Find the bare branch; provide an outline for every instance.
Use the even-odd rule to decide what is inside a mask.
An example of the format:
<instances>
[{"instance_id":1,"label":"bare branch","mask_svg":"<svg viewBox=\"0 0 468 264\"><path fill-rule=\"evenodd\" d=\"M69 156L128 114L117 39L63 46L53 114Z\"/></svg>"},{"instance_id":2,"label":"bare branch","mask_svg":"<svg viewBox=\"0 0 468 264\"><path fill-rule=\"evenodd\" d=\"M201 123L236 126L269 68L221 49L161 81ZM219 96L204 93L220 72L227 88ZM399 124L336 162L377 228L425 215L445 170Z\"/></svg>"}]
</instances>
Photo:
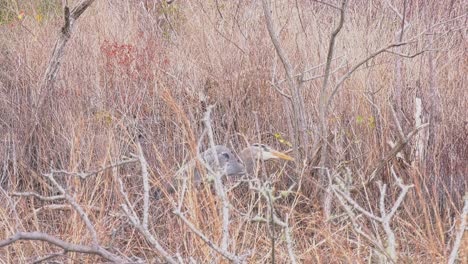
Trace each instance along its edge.
<instances>
[{"instance_id":1,"label":"bare branch","mask_svg":"<svg viewBox=\"0 0 468 264\"><path fill-rule=\"evenodd\" d=\"M318 0L311 0L314 2L318 2L316 3L322 4L337 10L340 10L340 7L334 5L329 3Z\"/></svg>"},{"instance_id":2,"label":"bare branch","mask_svg":"<svg viewBox=\"0 0 468 264\"><path fill-rule=\"evenodd\" d=\"M51 205L47 205L34 209L32 213L26 216L25 219L28 219L34 215L46 210L74 210L74 208L72 205L66 204L49 204ZM90 207L86 207L87 210L100 211L101 211L101 208L93 206L88 206Z\"/></svg>"},{"instance_id":3,"label":"bare branch","mask_svg":"<svg viewBox=\"0 0 468 264\"><path fill-rule=\"evenodd\" d=\"M122 204L121 206L127 216L133 225L145 238L153 247L165 260L167 262L173 264L178 263L162 246L158 241L151 233L148 228L149 204L149 181L148 164L145 157L140 143L137 141L137 150L138 154L136 156L140 162L141 170L143 181L143 187L144 191L143 198L143 219L142 223L138 218L136 213L129 199L127 194L124 189L123 183L119 177L118 179L120 187L119 189L121 193L124 197L126 204Z\"/></svg>"},{"instance_id":4,"label":"bare branch","mask_svg":"<svg viewBox=\"0 0 468 264\"><path fill-rule=\"evenodd\" d=\"M93 242L94 246L98 246L99 244L96 231L88 216L78 203L77 203L73 197L69 195L61 185L57 182L53 176L53 173L47 173L49 174L44 174L52 183L59 191L65 198L74 208L78 213L79 214L81 219L84 221L87 228L91 235Z\"/></svg>"},{"instance_id":5,"label":"bare branch","mask_svg":"<svg viewBox=\"0 0 468 264\"><path fill-rule=\"evenodd\" d=\"M126 214L130 219L130 220L134 219L135 220L131 222L138 222L138 224L140 224L136 213L133 206L128 197L128 195L125 190L123 182L120 177L115 176L119 184L119 191L124 198L126 204L121 205L121 206Z\"/></svg>"},{"instance_id":6,"label":"bare branch","mask_svg":"<svg viewBox=\"0 0 468 264\"><path fill-rule=\"evenodd\" d=\"M320 74L322 75L316 75L311 77L305 78L301 81L303 82L306 82L310 81L324 77L325 77L325 74ZM331 72L330 74L334 74L335 73L341 69L347 64L345 63L344 63L338 67Z\"/></svg>"},{"instance_id":7,"label":"bare branch","mask_svg":"<svg viewBox=\"0 0 468 264\"><path fill-rule=\"evenodd\" d=\"M399 141L392 149L378 164L371 174L369 178L370 179L365 182L364 182L362 186L367 186L376 177L389 161L393 159L408 143L410 139L422 129L428 126L430 124L426 123L415 128L414 130L407 134L403 141Z\"/></svg>"},{"instance_id":8,"label":"bare branch","mask_svg":"<svg viewBox=\"0 0 468 264\"><path fill-rule=\"evenodd\" d=\"M344 24L347 0L342 0L341 2L340 15L338 24L332 33L329 41L328 50L323 82L319 97L319 110L320 132L321 140L314 144L314 148L318 148L320 143L320 156L319 167L326 168L328 163L328 129L329 131L328 122L328 103L333 95L333 94L329 96L328 87L328 83L330 78L331 64L334 53L336 39ZM330 217L330 209L331 211L330 203L332 195L328 188L323 195L322 202L326 218ZM321 170L319 178L322 185L326 180L327 174L326 170Z\"/></svg>"},{"instance_id":9,"label":"bare branch","mask_svg":"<svg viewBox=\"0 0 468 264\"><path fill-rule=\"evenodd\" d=\"M7 246L18 241L22 241L23 240L28 241L32 240L35 241L44 241L59 247L69 252L77 252L81 253L98 255L110 261L120 263L126 262L124 260L116 256L105 249L99 246L88 246L76 244L72 244L45 233L37 232L18 232L13 236L9 238L4 240L0 240L0 248Z\"/></svg>"},{"instance_id":10,"label":"bare branch","mask_svg":"<svg viewBox=\"0 0 468 264\"><path fill-rule=\"evenodd\" d=\"M381 216L379 217L372 213L364 209L353 199L347 194L341 191L338 187L332 186L334 192L347 212L353 223L353 227L358 231L361 229L359 224L357 223L355 214L350 210L350 206L345 203L345 200L360 212L370 219L380 223L386 235L387 241L387 250L383 253L388 253L388 257L392 262L396 262L398 258L396 250L396 240L395 235L390 225L391 221L397 210L401 205L407 193L414 185L405 185L402 181L396 174L391 167L392 174L398 186L401 190L399 196L393 205L389 213L386 214L385 201L387 185L379 183L380 194L379 207ZM378 249L384 248L381 244Z\"/></svg>"},{"instance_id":11,"label":"bare branch","mask_svg":"<svg viewBox=\"0 0 468 264\"><path fill-rule=\"evenodd\" d=\"M415 41L410 41L406 42L401 42L393 43L385 47L378 50L370 55L359 62L354 66L345 74L342 76L335 86L335 87L330 96L327 103L328 104L327 108L330 105L334 96L341 87L346 80L359 68L367 62L380 54L384 52L388 52L388 50L392 48L410 44L414 42Z\"/></svg>"},{"instance_id":12,"label":"bare branch","mask_svg":"<svg viewBox=\"0 0 468 264\"><path fill-rule=\"evenodd\" d=\"M366 239L371 243L376 246L379 251L383 254L387 254L384 246L371 235L367 233L362 229L366 227L360 225L357 220L358 219L357 217L350 206L346 203L344 199L341 195L337 195L338 200L339 202L345 210L349 217L351 221L353 228L355 231ZM331 190L336 191L336 187Z\"/></svg>"},{"instance_id":13,"label":"bare branch","mask_svg":"<svg viewBox=\"0 0 468 264\"><path fill-rule=\"evenodd\" d=\"M138 153L137 156L141 166L141 170L143 182L143 190L144 188L143 201L144 205L143 206L143 227L144 229L148 229L148 225L149 205L149 185L148 164L144 156L143 151L141 145L139 141L137 141L137 149Z\"/></svg>"},{"instance_id":14,"label":"bare branch","mask_svg":"<svg viewBox=\"0 0 468 264\"><path fill-rule=\"evenodd\" d=\"M309 136L306 132L307 128L307 122L304 107L304 99L301 94L300 88L302 84L301 80L303 76L302 74L298 77L294 77L293 68L285 52L281 46L278 36L275 32L272 15L272 11L267 0L262 0L262 5L266 21L268 33L278 55L285 69L288 85L292 94L291 99L294 117L292 122L293 126L292 127L294 131L290 131L290 135L293 140L294 152L294 156L298 159L302 159L302 154L299 150L299 146L302 145L307 146ZM304 156L307 156L308 149L304 148Z\"/></svg>"},{"instance_id":15,"label":"bare branch","mask_svg":"<svg viewBox=\"0 0 468 264\"><path fill-rule=\"evenodd\" d=\"M399 208L405 197L407 192L410 191L408 190L414 187L414 184L408 185L403 184L402 179L398 177L392 166L391 168L390 166L391 173L393 176L397 184L401 190L401 192L399 196L396 201L395 201L393 206L389 213L384 216L384 220L388 219L389 221L393 217L397 210Z\"/></svg>"},{"instance_id":16,"label":"bare branch","mask_svg":"<svg viewBox=\"0 0 468 264\"><path fill-rule=\"evenodd\" d=\"M395 124L397 128L398 133L400 142L403 142L405 140L405 136L399 119L395 110L393 107L393 106L390 105L390 107L393 119L394 119Z\"/></svg>"},{"instance_id":17,"label":"bare branch","mask_svg":"<svg viewBox=\"0 0 468 264\"><path fill-rule=\"evenodd\" d=\"M221 200L222 212L222 232L221 247L223 251L227 251L229 244L229 232L230 216L229 203L227 198L226 193L221 177L223 176L221 172L218 169L215 173L214 182L215 189L217 196L219 196ZM212 153L215 158L216 165L219 169L219 162L215 147L213 132L211 125L211 121L210 116L213 106L208 106L208 107L203 119L208 135L210 145Z\"/></svg>"},{"instance_id":18,"label":"bare branch","mask_svg":"<svg viewBox=\"0 0 468 264\"><path fill-rule=\"evenodd\" d=\"M305 70L299 74L297 74L293 77L295 78L303 76L309 72L317 69L321 67L326 65L326 62L325 62L318 65L317 65ZM287 79L283 79L276 82L277 86L278 85L286 81L287 81ZM332 61L337 60L343 57L343 55L336 57L332 59ZM315 77L311 77L307 78L305 78L302 80L303 82L310 81L308 80Z\"/></svg>"},{"instance_id":19,"label":"bare branch","mask_svg":"<svg viewBox=\"0 0 468 264\"><path fill-rule=\"evenodd\" d=\"M332 189L335 193L336 194L341 196L357 210L363 214L367 217L376 221L381 222L384 220L361 207L358 203L347 194L338 188L337 188L334 186L332 186Z\"/></svg>"},{"instance_id":20,"label":"bare branch","mask_svg":"<svg viewBox=\"0 0 468 264\"><path fill-rule=\"evenodd\" d=\"M322 99L326 98L326 93L325 93L327 88L330 75L331 64L333 57L336 38L341 30L344 24L345 16L345 12L347 1L348 0L343 0L341 4L340 13L340 19L337 26L333 32L332 33L329 44L327 58L324 75L324 80L322 85L321 96L324 98ZM323 100L323 103L325 103L325 100Z\"/></svg>"},{"instance_id":21,"label":"bare branch","mask_svg":"<svg viewBox=\"0 0 468 264\"><path fill-rule=\"evenodd\" d=\"M288 59L286 54L282 48L277 35L274 29L273 20L271 13L271 9L270 8L267 0L262 0L262 4L269 34L276 51L285 69L286 73L288 79L290 80L294 79L293 74L292 66Z\"/></svg>"},{"instance_id":22,"label":"bare branch","mask_svg":"<svg viewBox=\"0 0 468 264\"><path fill-rule=\"evenodd\" d=\"M289 256L292 264L296 264L297 263L295 254L294 253L293 242L291 234L291 231L288 223L289 221L289 216L290 215L286 214L285 227L284 225L286 240L288 251Z\"/></svg>"},{"instance_id":23,"label":"bare branch","mask_svg":"<svg viewBox=\"0 0 468 264\"><path fill-rule=\"evenodd\" d=\"M464 197L464 205L463 210L460 215L460 224L457 231L455 241L453 245L453 248L450 255L448 262L448 264L452 264L457 262L456 261L458 253L462 240L463 236L465 233L467 228L466 223L467 223L468 209L468 193L466 193Z\"/></svg>"},{"instance_id":24,"label":"bare branch","mask_svg":"<svg viewBox=\"0 0 468 264\"><path fill-rule=\"evenodd\" d=\"M266 199L267 203L268 211L270 212L269 217L271 219L266 219L258 215L251 219L251 221L256 222L262 222L268 224L274 224L279 226L283 228L285 232L286 240L288 251L289 256L292 263L297 263L296 258L294 251L293 241L291 237L291 231L288 224L289 216L287 213L286 217L286 221L284 222L277 216L274 210L274 202L284 196L274 196L272 187L271 187L269 182L265 182L259 187L252 186L254 185L249 186L252 190L256 191L262 195ZM294 183L286 192L287 194L291 192L295 185ZM274 248L272 248L272 261L274 264ZM276 239L273 232L272 237L273 242L272 247L274 247L274 241ZM273 231L274 227L271 227Z\"/></svg>"},{"instance_id":25,"label":"bare branch","mask_svg":"<svg viewBox=\"0 0 468 264\"><path fill-rule=\"evenodd\" d=\"M270 82L270 85L280 94L290 100L292 99L292 96L287 94L278 87L278 85L272 82Z\"/></svg>"},{"instance_id":26,"label":"bare branch","mask_svg":"<svg viewBox=\"0 0 468 264\"><path fill-rule=\"evenodd\" d=\"M35 122L26 141L31 141L39 124L41 111L45 101L52 89L56 79L64 53L66 45L71 36L71 34L75 20L95 1L93 0L83 0L73 8L71 12L68 7L65 7L64 13L65 19L65 23L60 32L60 35L56 42L45 73L43 82L40 89L38 100L35 104L34 114Z\"/></svg>"},{"instance_id":27,"label":"bare branch","mask_svg":"<svg viewBox=\"0 0 468 264\"><path fill-rule=\"evenodd\" d=\"M65 250L63 250L63 251L55 253L49 254L43 257L37 259L32 262L34 264L38 264L50 259L66 255L67 251Z\"/></svg>"},{"instance_id":28,"label":"bare branch","mask_svg":"<svg viewBox=\"0 0 468 264\"><path fill-rule=\"evenodd\" d=\"M401 57L408 58L412 58L416 57L421 54L427 51L430 51L426 49L424 50L422 50L414 54L408 55L410 54L405 54L389 50L384 51L387 53L388 53L396 55Z\"/></svg>"},{"instance_id":29,"label":"bare branch","mask_svg":"<svg viewBox=\"0 0 468 264\"><path fill-rule=\"evenodd\" d=\"M85 10L95 1L93 0L84 0L78 4L71 10L70 15L70 22L72 23L82 15Z\"/></svg>"},{"instance_id":30,"label":"bare branch","mask_svg":"<svg viewBox=\"0 0 468 264\"><path fill-rule=\"evenodd\" d=\"M187 226L191 230L199 237L211 248L221 255L225 258L233 262L234 263L241 263L241 259L237 256L231 253L226 250L219 247L209 239L199 230L179 211L175 209L174 214L178 216Z\"/></svg>"}]
</instances>

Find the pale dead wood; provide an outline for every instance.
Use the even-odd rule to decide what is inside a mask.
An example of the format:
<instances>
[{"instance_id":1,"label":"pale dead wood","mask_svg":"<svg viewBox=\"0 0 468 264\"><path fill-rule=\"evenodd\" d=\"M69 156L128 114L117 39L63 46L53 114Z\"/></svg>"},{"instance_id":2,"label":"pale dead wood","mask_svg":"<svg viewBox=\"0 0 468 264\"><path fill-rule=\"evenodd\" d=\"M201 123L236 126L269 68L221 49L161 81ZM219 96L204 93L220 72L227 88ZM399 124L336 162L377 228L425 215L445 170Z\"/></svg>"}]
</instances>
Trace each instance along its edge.
<instances>
[{"instance_id":1,"label":"pale dead wood","mask_svg":"<svg viewBox=\"0 0 468 264\"><path fill-rule=\"evenodd\" d=\"M214 178L214 183L216 194L220 197L221 201L222 213L222 232L221 247L225 252L228 248L229 244L229 233L230 217L229 202L227 198L226 192L221 178L223 176L221 172L216 172ZM213 106L209 106L204 116L203 121L205 125L208 135L210 146L213 153L212 153L215 158L216 166L219 167L219 162L215 147L213 132L211 125L211 120L210 116Z\"/></svg>"},{"instance_id":2,"label":"pale dead wood","mask_svg":"<svg viewBox=\"0 0 468 264\"><path fill-rule=\"evenodd\" d=\"M230 261L234 263L241 263L243 262L242 257L237 256L218 246L207 237L190 222L178 209L174 210L174 214L178 216L191 231L193 232L200 238L211 248L217 252L219 254Z\"/></svg>"}]
</instances>

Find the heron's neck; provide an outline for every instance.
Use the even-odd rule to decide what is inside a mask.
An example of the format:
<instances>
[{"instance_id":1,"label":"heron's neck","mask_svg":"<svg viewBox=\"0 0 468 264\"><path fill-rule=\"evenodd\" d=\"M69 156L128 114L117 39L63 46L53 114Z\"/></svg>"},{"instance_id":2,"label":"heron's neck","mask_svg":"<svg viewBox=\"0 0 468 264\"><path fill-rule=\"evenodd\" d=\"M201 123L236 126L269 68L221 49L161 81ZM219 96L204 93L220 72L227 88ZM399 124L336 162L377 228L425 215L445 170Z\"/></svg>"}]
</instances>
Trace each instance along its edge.
<instances>
[{"instance_id":1,"label":"heron's neck","mask_svg":"<svg viewBox=\"0 0 468 264\"><path fill-rule=\"evenodd\" d=\"M252 176L255 175L257 166L257 159L256 159L254 154L250 148L246 148L240 152L239 157L244 165L246 171L248 175Z\"/></svg>"}]
</instances>

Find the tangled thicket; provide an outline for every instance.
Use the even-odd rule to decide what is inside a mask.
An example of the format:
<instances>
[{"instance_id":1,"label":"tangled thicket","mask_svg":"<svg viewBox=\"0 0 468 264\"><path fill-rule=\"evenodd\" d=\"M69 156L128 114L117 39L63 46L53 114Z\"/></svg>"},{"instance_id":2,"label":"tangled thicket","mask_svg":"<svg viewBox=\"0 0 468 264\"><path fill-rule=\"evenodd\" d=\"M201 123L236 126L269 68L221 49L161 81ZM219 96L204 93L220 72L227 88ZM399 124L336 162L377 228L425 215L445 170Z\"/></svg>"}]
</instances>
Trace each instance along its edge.
<instances>
[{"instance_id":1,"label":"tangled thicket","mask_svg":"<svg viewBox=\"0 0 468 264\"><path fill-rule=\"evenodd\" d=\"M428 1L418 0L352 1L345 6L343 25L336 37L329 65L330 39L340 20L341 1L269 1L267 10L260 1L159 1L154 0L96 1L74 22L54 82L48 85L45 76L54 46L64 24L61 1L20 1L0 1L0 187L0 241L20 231L39 231L75 244L92 244L95 239L81 214L65 196L69 194L89 218L101 246L116 256L151 262L165 257L144 232L148 231L174 259L203 263L238 258L253 263L275 262L328 263L383 261L441 263L449 261L460 224L467 184L468 145L466 31L466 1ZM261 142L282 150L291 149L297 160L293 163L272 162L265 164L269 184L259 181L255 187L227 182L224 200L220 190L208 184L198 187L186 182L186 190L159 193L170 183L184 162L196 158L199 141L205 150L210 140L201 137L207 126L202 120L212 105L210 120L215 142L239 150L251 143ZM0 262L9 263L31 262L58 250L53 244L29 241L0 247ZM148 162L149 192L149 226L145 229L122 211L122 204L133 204L136 214L144 216L144 165L136 162L138 154ZM53 257L69 263L103 261L103 254L60 253ZM389 225L396 238L395 255L389 249L392 242L381 215L382 197L387 211L398 205ZM272 25L282 50L291 67L292 79L267 27L265 11L272 10ZM48 201L31 196L15 196L14 193L31 192L46 196L63 195L50 180L51 174L66 191L63 199ZM189 222L232 258L223 255L194 233L185 220ZM323 110L323 98L338 86L337 92L331 96L328 111ZM230 210L229 231L226 239L224 216L228 206ZM370 59L371 54L393 43L398 43ZM458 258L466 263L467 251L459 250ZM129 159L133 152L135 160L118 166L110 166ZM96 172L81 180L76 173ZM328 81L328 92L323 93L325 77ZM465 235L460 248L468 248ZM400 205L398 199L402 193L406 194ZM402 151L392 152L399 143Z\"/></svg>"}]
</instances>

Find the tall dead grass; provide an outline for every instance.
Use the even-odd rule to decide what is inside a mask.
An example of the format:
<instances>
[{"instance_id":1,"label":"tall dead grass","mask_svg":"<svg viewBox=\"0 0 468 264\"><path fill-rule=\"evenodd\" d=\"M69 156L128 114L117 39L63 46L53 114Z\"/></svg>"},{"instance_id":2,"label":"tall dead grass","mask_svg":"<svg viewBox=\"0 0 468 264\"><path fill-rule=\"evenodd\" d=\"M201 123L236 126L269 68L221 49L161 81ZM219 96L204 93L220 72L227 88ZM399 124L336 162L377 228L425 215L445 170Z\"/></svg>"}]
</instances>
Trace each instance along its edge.
<instances>
[{"instance_id":1,"label":"tall dead grass","mask_svg":"<svg viewBox=\"0 0 468 264\"><path fill-rule=\"evenodd\" d=\"M46 65L62 22L60 6L54 11L41 9L42 1L7 1L12 14L24 9L26 14L20 21L16 16L0 25L0 133L1 187L8 192L33 191L47 195L54 194L41 174L56 168L72 171L92 171L118 161L135 151L133 140L140 135L150 169L153 192L170 182L183 161L195 157L195 147L203 126L201 121L207 105L215 104L213 123L216 142L240 150L249 142L264 142L278 149L289 149L290 133L285 119L291 106L270 84L273 73L281 80L285 74L270 40L259 1L176 1L167 7L147 1L127 0L123 1L96 1L77 23L77 27L67 47L57 81L46 99L37 130L30 136ZM423 49L427 51L414 58L402 58L402 78L404 86L402 99L403 129L407 132L414 127L415 97L422 98L425 119L432 114L424 161L416 160L414 139L404 150L404 158L390 161L404 181L416 185L405 200L393 223L402 262L421 263L443 263L448 258L457 218L467 186L467 122L466 0L446 2L440 1L409 1L406 18L411 25L405 34L409 38L431 28L427 33L417 37L417 43L401 49L401 53L412 54ZM331 170L338 171L348 168L352 171L352 183L359 183L391 148L387 142L396 140L398 135L389 106L394 94L396 54L386 53L370 61L352 75L334 101L329 118ZM372 262L377 258L371 244L354 233L348 220L341 216L338 204L335 209L336 219L328 221L321 216L316 165L315 155L299 166L268 163L269 173L283 168L285 173L273 175L278 190L287 189L291 181L302 182L302 188L278 204L276 210L281 215L291 212L289 219L298 260L304 263ZM130 165L107 171L85 180L63 177L62 182L90 215L103 244L124 254L152 261L160 258L121 215L119 206L123 198L119 192L116 177L122 177L130 195L135 198L142 190L137 166ZM283 46L292 61L296 73L321 65L306 73L305 78L323 75L329 38L338 14L330 7L311 1L272 1L274 22ZM331 82L336 82L355 62L396 39L401 22L385 1L353 1L347 11L347 19L337 41ZM46 232L73 243L85 243L91 240L77 213L69 208L49 208L47 203L30 198L15 199L15 215L8 206L0 208L0 235L2 239L14 233L16 228ZM240 253L252 251L249 263L269 262L271 247L268 226L248 221L267 206L255 194L237 190L228 194L235 209L232 214L230 251ZM169 251L206 263L221 260L172 213L171 201L178 200L175 192L151 201L151 231ZM192 222L217 243L221 238L221 219L216 198L208 185L201 189L190 187L186 200L186 209ZM0 249L0 261L7 263L27 263L34 257L54 252L53 247L44 243L27 242ZM306 82L302 90L309 135L316 135L318 126L318 98L322 78ZM365 191L353 194L366 208L377 210L379 195L377 187L371 184ZM102 260L88 255L71 253L62 259L68 263L94 263ZM276 246L278 263L289 263L285 240L280 237ZM387 165L379 179L390 184L392 179ZM363 221L374 234L382 234L374 224ZM398 193L391 189L390 200L395 199ZM435 87L436 95L428 92L431 85ZM402 0L392 4L401 9ZM286 94L287 86L280 85Z\"/></svg>"}]
</instances>

